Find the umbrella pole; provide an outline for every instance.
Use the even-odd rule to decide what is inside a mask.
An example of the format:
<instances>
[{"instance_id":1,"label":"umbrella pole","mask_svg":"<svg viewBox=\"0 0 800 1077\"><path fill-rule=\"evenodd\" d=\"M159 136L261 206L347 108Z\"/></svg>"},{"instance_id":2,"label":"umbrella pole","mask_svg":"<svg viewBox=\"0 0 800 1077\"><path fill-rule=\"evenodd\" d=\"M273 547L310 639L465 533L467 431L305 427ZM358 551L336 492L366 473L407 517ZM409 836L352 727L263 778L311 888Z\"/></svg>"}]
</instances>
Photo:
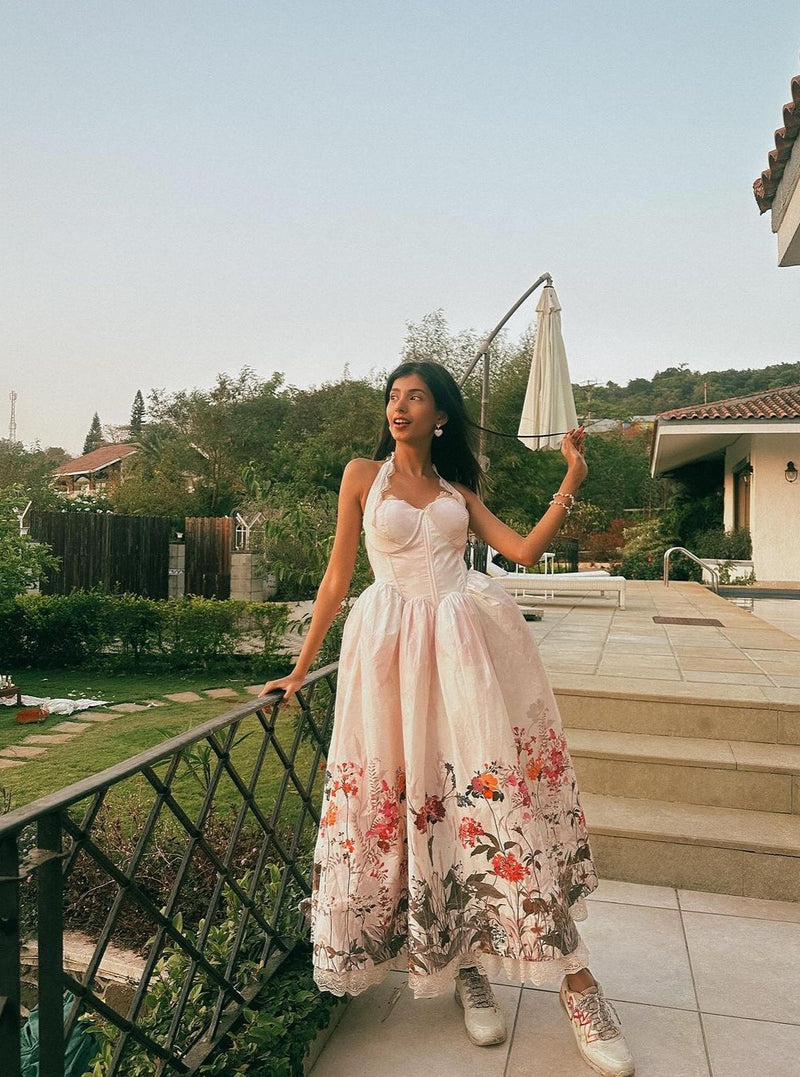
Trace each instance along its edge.
<instances>
[{"instance_id":1,"label":"umbrella pole","mask_svg":"<svg viewBox=\"0 0 800 1077\"><path fill-rule=\"evenodd\" d=\"M489 350L492 342L515 312L536 290L539 286L545 282L552 285L552 276L548 273L544 273L535 282L515 303L492 331L481 343L469 367L458 383L462 387L482 357L483 359L482 384L480 419L479 453L482 466L486 467L489 463L486 454L486 434L485 430L488 420L489 378L490 371L489 364Z\"/></svg>"}]
</instances>

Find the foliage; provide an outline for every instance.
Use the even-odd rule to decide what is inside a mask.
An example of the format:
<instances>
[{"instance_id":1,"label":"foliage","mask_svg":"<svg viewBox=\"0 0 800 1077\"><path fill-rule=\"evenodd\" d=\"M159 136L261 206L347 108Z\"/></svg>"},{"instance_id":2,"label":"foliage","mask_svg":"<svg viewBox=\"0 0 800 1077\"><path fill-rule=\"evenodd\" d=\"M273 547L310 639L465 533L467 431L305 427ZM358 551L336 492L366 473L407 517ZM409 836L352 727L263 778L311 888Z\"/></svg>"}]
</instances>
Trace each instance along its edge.
<instances>
[{"instance_id":1,"label":"foliage","mask_svg":"<svg viewBox=\"0 0 800 1077\"><path fill-rule=\"evenodd\" d=\"M752 556L752 544L749 529L740 529L727 532L721 529L712 529L695 534L693 552L701 558L728 560L749 560Z\"/></svg>"},{"instance_id":2,"label":"foliage","mask_svg":"<svg viewBox=\"0 0 800 1077\"><path fill-rule=\"evenodd\" d=\"M310 390L294 391L283 425L276 434L268 468L263 462L256 467L259 478L269 477L277 484L295 486L307 496L319 490L338 491L342 473L347 462L354 457L372 457L375 448L383 412L383 398L380 388L363 380L345 379L336 383L327 383Z\"/></svg>"},{"instance_id":3,"label":"foliage","mask_svg":"<svg viewBox=\"0 0 800 1077\"><path fill-rule=\"evenodd\" d=\"M27 450L22 444L2 439L0 443L0 498L15 492L25 499L22 506L31 499L37 508L45 509L60 507L59 500L50 482L52 470L70 458L61 448L51 447L43 450L38 446Z\"/></svg>"},{"instance_id":4,"label":"foliage","mask_svg":"<svg viewBox=\"0 0 800 1077\"><path fill-rule=\"evenodd\" d=\"M656 373L652 379L639 378L633 379L623 386L611 381L593 386L591 390L591 410L594 415L623 419L656 414L666 410L711 401L747 395L800 383L800 363L780 363L757 369L711 371L705 372L690 370L687 364L679 364ZM576 402L586 412L586 388L573 384Z\"/></svg>"},{"instance_id":5,"label":"foliage","mask_svg":"<svg viewBox=\"0 0 800 1077\"><path fill-rule=\"evenodd\" d=\"M238 1074L264 1072L264 1062L269 1059L269 1077L303 1077L305 1055L316 1035L329 1024L333 1012L342 1001L327 993L320 993L312 978L311 957L308 947L300 945L296 948L277 974L244 1013L241 1022L235 1026L221 1049L199 1071L206 1077L234 1077Z\"/></svg>"},{"instance_id":6,"label":"foliage","mask_svg":"<svg viewBox=\"0 0 800 1077\"><path fill-rule=\"evenodd\" d=\"M624 530L632 525L624 518L618 517L610 521L606 529L588 534L585 538L583 548L588 558L593 561L606 561L618 558L625 542Z\"/></svg>"},{"instance_id":7,"label":"foliage","mask_svg":"<svg viewBox=\"0 0 800 1077\"><path fill-rule=\"evenodd\" d=\"M104 438L98 413L95 412L92 419L91 425L84 442L83 451L84 455L90 453L104 444Z\"/></svg>"},{"instance_id":8,"label":"foliage","mask_svg":"<svg viewBox=\"0 0 800 1077\"><path fill-rule=\"evenodd\" d=\"M337 515L337 498L331 491L318 490L315 497L303 496L301 492L292 487L272 488L269 503L261 507L265 515L262 571L274 574L278 582L280 598L312 598L319 585L326 569L334 541ZM372 578L363 546L358 553L350 588L350 595L358 595Z\"/></svg>"},{"instance_id":9,"label":"foliage","mask_svg":"<svg viewBox=\"0 0 800 1077\"><path fill-rule=\"evenodd\" d=\"M244 367L236 377L221 373L210 391L196 389L169 394L161 390L152 390L149 399L150 422L156 425L164 444L169 444L172 452L191 462L189 467L193 497L193 512L198 515L218 515L229 513L246 491L242 473L246 464L255 459L268 461L276 430L281 424L289 404L286 394L281 392L282 375L275 373L269 381L260 380L250 368ZM177 478L174 471L165 473L165 477Z\"/></svg>"},{"instance_id":10,"label":"foliage","mask_svg":"<svg viewBox=\"0 0 800 1077\"><path fill-rule=\"evenodd\" d=\"M2 610L4 629L0 642L0 659L7 666L23 664L75 668L102 664L138 668L144 664L151 667L168 660L172 667L205 668L217 661L230 659L245 645L252 654L256 642L262 661L273 662L280 649L288 618L286 605L188 597L177 601L155 600L129 594L116 595L97 591L75 591L68 595L24 595L6 602Z\"/></svg>"},{"instance_id":11,"label":"foliage","mask_svg":"<svg viewBox=\"0 0 800 1077\"><path fill-rule=\"evenodd\" d=\"M565 522L561 530L562 535L576 538L582 548L585 546L588 535L606 530L609 524L608 514L598 506L587 500L582 499L576 502L570 515Z\"/></svg>"},{"instance_id":12,"label":"foliage","mask_svg":"<svg viewBox=\"0 0 800 1077\"><path fill-rule=\"evenodd\" d=\"M619 570L621 574L630 579L660 579L663 571L663 556L666 549L675 543L666 531L663 519L657 516L652 516L624 529L625 542L622 559Z\"/></svg>"},{"instance_id":13,"label":"foliage","mask_svg":"<svg viewBox=\"0 0 800 1077\"><path fill-rule=\"evenodd\" d=\"M26 502L24 494L18 489L13 488L0 498L0 603L6 603L36 584L46 569L57 567L57 562L47 546L35 543L28 535L20 532L19 515L25 510Z\"/></svg>"},{"instance_id":14,"label":"foliage","mask_svg":"<svg viewBox=\"0 0 800 1077\"><path fill-rule=\"evenodd\" d=\"M141 435L144 420L145 410L145 406L143 397L141 390L137 389L132 406L130 422L130 434L133 439L137 438Z\"/></svg>"}]
</instances>

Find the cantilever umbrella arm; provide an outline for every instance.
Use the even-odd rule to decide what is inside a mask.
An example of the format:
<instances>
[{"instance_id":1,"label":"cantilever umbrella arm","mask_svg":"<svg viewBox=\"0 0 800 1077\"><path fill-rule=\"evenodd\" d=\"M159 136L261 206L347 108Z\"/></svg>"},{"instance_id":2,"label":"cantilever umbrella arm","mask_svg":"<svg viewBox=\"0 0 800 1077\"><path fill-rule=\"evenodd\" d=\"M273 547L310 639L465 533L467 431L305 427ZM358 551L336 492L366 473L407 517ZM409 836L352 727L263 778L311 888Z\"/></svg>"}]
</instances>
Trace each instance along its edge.
<instances>
[{"instance_id":1,"label":"cantilever umbrella arm","mask_svg":"<svg viewBox=\"0 0 800 1077\"><path fill-rule=\"evenodd\" d=\"M483 371L480 422L481 429L487 425L489 384L489 350L492 342L520 306L545 282L552 285L552 276L548 273L544 273L536 281L517 301L510 309L492 331L481 343L469 367L458 383L462 387L480 360L484 360ZM485 429L480 432L480 446L479 450L481 457L485 460L486 436Z\"/></svg>"}]
</instances>

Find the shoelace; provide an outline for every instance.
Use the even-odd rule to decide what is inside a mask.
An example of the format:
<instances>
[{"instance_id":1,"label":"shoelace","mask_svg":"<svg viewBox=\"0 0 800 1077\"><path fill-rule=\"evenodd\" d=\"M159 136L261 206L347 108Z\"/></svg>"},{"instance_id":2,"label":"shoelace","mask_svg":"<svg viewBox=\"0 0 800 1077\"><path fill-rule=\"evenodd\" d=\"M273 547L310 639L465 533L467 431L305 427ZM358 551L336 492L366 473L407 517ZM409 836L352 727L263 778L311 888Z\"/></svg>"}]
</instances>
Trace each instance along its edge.
<instances>
[{"instance_id":1,"label":"shoelace","mask_svg":"<svg viewBox=\"0 0 800 1077\"><path fill-rule=\"evenodd\" d=\"M467 988L470 1006L477 1008L492 1008L495 1004L494 998L486 976L477 969L473 967L460 970L459 975Z\"/></svg>"},{"instance_id":2,"label":"shoelace","mask_svg":"<svg viewBox=\"0 0 800 1077\"><path fill-rule=\"evenodd\" d=\"M598 992L592 992L585 995L582 1000L582 1008L591 1021L595 1032L600 1040L611 1040L620 1034L619 1025L621 1021L612 1003L603 995Z\"/></svg>"}]
</instances>

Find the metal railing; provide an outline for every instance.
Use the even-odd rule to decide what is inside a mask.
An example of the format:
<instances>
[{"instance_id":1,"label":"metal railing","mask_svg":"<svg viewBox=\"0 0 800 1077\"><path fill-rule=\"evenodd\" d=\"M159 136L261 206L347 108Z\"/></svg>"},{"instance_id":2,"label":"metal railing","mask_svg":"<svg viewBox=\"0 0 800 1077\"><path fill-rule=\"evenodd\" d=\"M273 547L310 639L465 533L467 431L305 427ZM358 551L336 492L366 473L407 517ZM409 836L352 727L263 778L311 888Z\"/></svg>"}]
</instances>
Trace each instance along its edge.
<instances>
[{"instance_id":1,"label":"metal railing","mask_svg":"<svg viewBox=\"0 0 800 1077\"><path fill-rule=\"evenodd\" d=\"M21 969L38 963L39 1077L64 1077L64 1045L89 1021L102 1053L102 1074L192 1074L208 1058L239 1014L290 955L306 931L296 904L310 892L311 853L319 819L318 805L335 699L337 663L309 675L299 696L300 712L278 711L278 694L251 701L111 768L0 817L0 1073L5 1077L20 1077ZM125 1005L104 993L104 958L114 945L125 941L142 956L134 976L128 975ZM65 966L65 931L78 927L93 929L92 946L81 973Z\"/></svg>"},{"instance_id":2,"label":"metal railing","mask_svg":"<svg viewBox=\"0 0 800 1077\"><path fill-rule=\"evenodd\" d=\"M669 586L669 557L677 551L690 559L711 575L712 579L712 587L715 593L719 593L719 573L716 567L705 562L699 558L686 548L678 546L674 546L667 549L664 555L663 566L663 581L665 586Z\"/></svg>"}]
</instances>

